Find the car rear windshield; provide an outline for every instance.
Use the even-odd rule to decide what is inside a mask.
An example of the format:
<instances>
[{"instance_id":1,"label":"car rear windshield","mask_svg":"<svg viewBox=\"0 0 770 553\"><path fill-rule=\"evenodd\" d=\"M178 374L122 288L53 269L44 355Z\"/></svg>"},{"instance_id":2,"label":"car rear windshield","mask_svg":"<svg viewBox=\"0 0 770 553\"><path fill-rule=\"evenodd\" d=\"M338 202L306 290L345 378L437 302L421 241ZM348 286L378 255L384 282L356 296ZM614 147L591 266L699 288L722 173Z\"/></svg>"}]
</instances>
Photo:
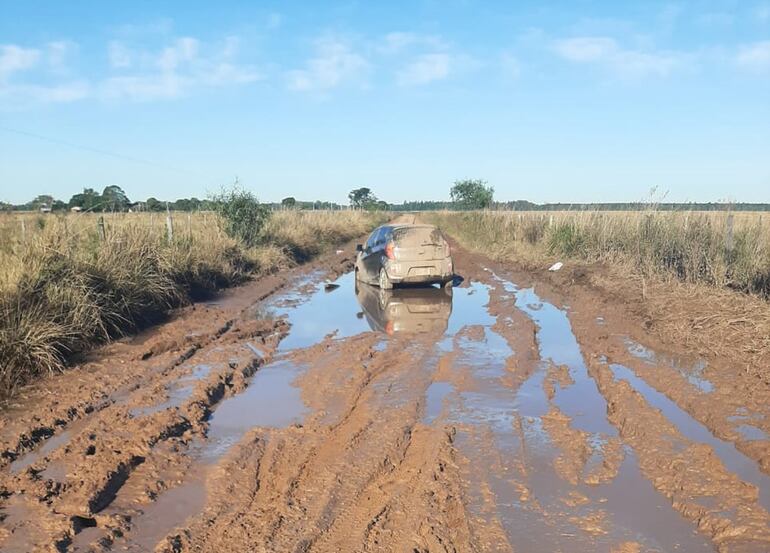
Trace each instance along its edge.
<instances>
[{"instance_id":1,"label":"car rear windshield","mask_svg":"<svg viewBox=\"0 0 770 553\"><path fill-rule=\"evenodd\" d=\"M402 227L393 229L392 239L400 246L405 247L423 246L432 245L441 246L445 244L444 238L439 230L433 227Z\"/></svg>"}]
</instances>

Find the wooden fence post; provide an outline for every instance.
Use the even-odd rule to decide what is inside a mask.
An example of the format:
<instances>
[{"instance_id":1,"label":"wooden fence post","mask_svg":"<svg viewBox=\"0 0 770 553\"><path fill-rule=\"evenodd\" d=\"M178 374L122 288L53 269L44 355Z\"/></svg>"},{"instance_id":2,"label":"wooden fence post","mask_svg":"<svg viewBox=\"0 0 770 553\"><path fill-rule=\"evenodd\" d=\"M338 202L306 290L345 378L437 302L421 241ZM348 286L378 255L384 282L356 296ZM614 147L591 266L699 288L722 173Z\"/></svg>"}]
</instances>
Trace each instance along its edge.
<instances>
[{"instance_id":1,"label":"wooden fence post","mask_svg":"<svg viewBox=\"0 0 770 553\"><path fill-rule=\"evenodd\" d=\"M105 241L106 239L106 234L104 218L103 216L100 216L97 223L97 227L100 240L101 241Z\"/></svg>"},{"instance_id":2,"label":"wooden fence post","mask_svg":"<svg viewBox=\"0 0 770 553\"><path fill-rule=\"evenodd\" d=\"M25 222L23 217L24 216L20 217L21 235L21 240L22 242L26 242L26 227Z\"/></svg>"},{"instance_id":3,"label":"wooden fence post","mask_svg":"<svg viewBox=\"0 0 770 553\"><path fill-rule=\"evenodd\" d=\"M727 251L732 252L734 245L734 232L733 234L734 226L734 216L731 212L727 218L726 222L725 235L725 243Z\"/></svg>"},{"instance_id":4,"label":"wooden fence post","mask_svg":"<svg viewBox=\"0 0 770 553\"><path fill-rule=\"evenodd\" d=\"M187 216L188 235L189 235L190 242L192 242L193 235L192 234L191 211L188 211Z\"/></svg>"},{"instance_id":5,"label":"wooden fence post","mask_svg":"<svg viewBox=\"0 0 770 553\"><path fill-rule=\"evenodd\" d=\"M168 243L172 245L173 239L173 223L171 213L167 204L167 216L166 220L167 238Z\"/></svg>"}]
</instances>

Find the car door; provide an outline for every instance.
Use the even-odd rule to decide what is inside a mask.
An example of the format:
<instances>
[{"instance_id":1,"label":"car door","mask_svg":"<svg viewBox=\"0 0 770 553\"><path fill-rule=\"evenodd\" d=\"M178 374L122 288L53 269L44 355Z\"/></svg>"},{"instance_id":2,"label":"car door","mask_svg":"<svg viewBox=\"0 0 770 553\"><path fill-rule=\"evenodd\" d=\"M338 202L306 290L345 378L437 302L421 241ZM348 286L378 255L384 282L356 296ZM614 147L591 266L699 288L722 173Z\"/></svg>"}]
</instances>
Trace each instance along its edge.
<instances>
[{"instance_id":1,"label":"car door","mask_svg":"<svg viewBox=\"0 0 770 553\"><path fill-rule=\"evenodd\" d=\"M376 242L377 236L382 229L378 228L371 233L363 246L363 250L360 254L359 261L360 259L359 269L363 274L361 275L363 281L371 283L372 281L372 277L371 270L373 249Z\"/></svg>"},{"instance_id":2,"label":"car door","mask_svg":"<svg viewBox=\"0 0 770 553\"><path fill-rule=\"evenodd\" d=\"M379 273L381 265L381 261L382 251L384 247L384 242L383 238L387 233L388 227L380 227L370 238L372 242L365 251L364 265L370 282L376 282L379 277Z\"/></svg>"}]
</instances>

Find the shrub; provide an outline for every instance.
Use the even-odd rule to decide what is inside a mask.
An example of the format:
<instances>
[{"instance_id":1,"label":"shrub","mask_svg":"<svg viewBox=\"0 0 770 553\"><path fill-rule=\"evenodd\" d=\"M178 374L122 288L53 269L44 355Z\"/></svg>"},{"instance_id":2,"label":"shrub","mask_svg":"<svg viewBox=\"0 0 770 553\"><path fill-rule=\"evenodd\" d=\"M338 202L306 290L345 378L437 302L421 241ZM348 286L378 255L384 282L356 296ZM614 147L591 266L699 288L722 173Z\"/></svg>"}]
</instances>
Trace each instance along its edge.
<instances>
[{"instance_id":1,"label":"shrub","mask_svg":"<svg viewBox=\"0 0 770 553\"><path fill-rule=\"evenodd\" d=\"M219 194L212 197L214 208L223 218L225 231L229 236L241 240L248 246L252 247L258 244L261 231L271 214L270 209L261 204L251 192L239 188L237 182L232 188L222 190Z\"/></svg>"}]
</instances>

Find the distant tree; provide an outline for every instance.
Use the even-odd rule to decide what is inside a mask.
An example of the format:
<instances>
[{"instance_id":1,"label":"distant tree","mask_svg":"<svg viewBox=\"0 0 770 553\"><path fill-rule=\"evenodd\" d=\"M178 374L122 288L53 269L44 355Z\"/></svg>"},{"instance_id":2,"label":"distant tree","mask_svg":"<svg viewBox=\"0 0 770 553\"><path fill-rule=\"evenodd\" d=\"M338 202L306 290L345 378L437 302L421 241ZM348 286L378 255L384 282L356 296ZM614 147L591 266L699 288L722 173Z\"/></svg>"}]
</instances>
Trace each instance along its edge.
<instances>
[{"instance_id":1,"label":"distant tree","mask_svg":"<svg viewBox=\"0 0 770 553\"><path fill-rule=\"evenodd\" d=\"M54 202L54 198L50 195L40 195L27 204L29 209L36 210L40 209L42 207L52 208Z\"/></svg>"},{"instance_id":2,"label":"distant tree","mask_svg":"<svg viewBox=\"0 0 770 553\"><path fill-rule=\"evenodd\" d=\"M112 212L119 211L123 211L127 210L131 203L126 194L118 185L110 185L105 187L102 193L103 210Z\"/></svg>"},{"instance_id":3,"label":"distant tree","mask_svg":"<svg viewBox=\"0 0 770 553\"><path fill-rule=\"evenodd\" d=\"M182 198L184 199L179 199L171 203L170 206L171 209L177 211L192 211L190 200Z\"/></svg>"},{"instance_id":4,"label":"distant tree","mask_svg":"<svg viewBox=\"0 0 770 553\"><path fill-rule=\"evenodd\" d=\"M101 196L94 190L90 188L84 188L83 192L75 195L69 200L68 205L70 208L74 207L78 207L85 211L101 211Z\"/></svg>"},{"instance_id":5,"label":"distant tree","mask_svg":"<svg viewBox=\"0 0 770 553\"><path fill-rule=\"evenodd\" d=\"M291 209L295 207L297 202L295 198L293 197L286 197L281 201L281 205L287 209Z\"/></svg>"},{"instance_id":6,"label":"distant tree","mask_svg":"<svg viewBox=\"0 0 770 553\"><path fill-rule=\"evenodd\" d=\"M450 191L450 196L454 204L461 209L483 209L489 207L493 200L494 191L493 187L486 186L488 182L480 179L467 179L455 181Z\"/></svg>"},{"instance_id":7,"label":"distant tree","mask_svg":"<svg viewBox=\"0 0 770 553\"><path fill-rule=\"evenodd\" d=\"M388 203L382 200L371 202L365 205L365 209L372 211L387 211L391 208Z\"/></svg>"},{"instance_id":8,"label":"distant tree","mask_svg":"<svg viewBox=\"0 0 770 553\"><path fill-rule=\"evenodd\" d=\"M153 197L151 197L146 200L145 205L147 211L152 211L157 212L165 210L165 203L160 201Z\"/></svg>"},{"instance_id":9,"label":"distant tree","mask_svg":"<svg viewBox=\"0 0 770 553\"><path fill-rule=\"evenodd\" d=\"M370 204L376 203L378 201L376 197L372 192L370 188L362 187L351 191L348 196L349 199L352 206L356 208L363 208Z\"/></svg>"},{"instance_id":10,"label":"distant tree","mask_svg":"<svg viewBox=\"0 0 770 553\"><path fill-rule=\"evenodd\" d=\"M50 207L54 211L63 211L67 209L67 204L64 202L60 200L54 200Z\"/></svg>"}]
</instances>

